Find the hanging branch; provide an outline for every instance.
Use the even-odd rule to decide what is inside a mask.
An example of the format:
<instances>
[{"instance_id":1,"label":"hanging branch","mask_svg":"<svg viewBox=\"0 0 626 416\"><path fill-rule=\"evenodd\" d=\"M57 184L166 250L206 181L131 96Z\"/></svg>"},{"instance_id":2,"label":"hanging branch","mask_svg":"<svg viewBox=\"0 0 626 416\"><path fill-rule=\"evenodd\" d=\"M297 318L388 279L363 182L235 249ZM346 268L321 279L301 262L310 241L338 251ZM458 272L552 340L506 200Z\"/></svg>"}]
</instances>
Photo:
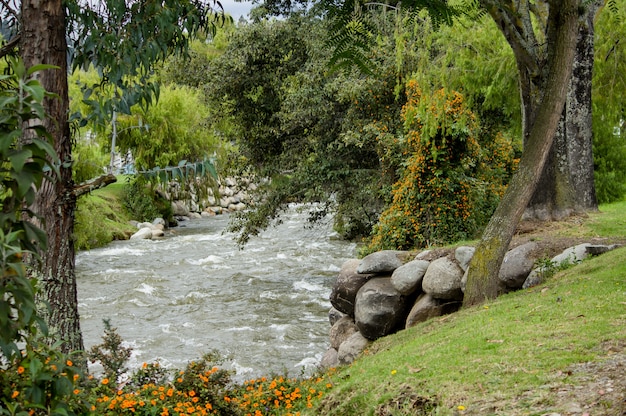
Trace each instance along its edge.
<instances>
[{"instance_id":1,"label":"hanging branch","mask_svg":"<svg viewBox=\"0 0 626 416\"><path fill-rule=\"evenodd\" d=\"M74 187L72 192L74 196L78 198L82 195L107 186L112 183L115 183L117 180L114 174L106 174L99 177L87 181L77 185Z\"/></svg>"}]
</instances>

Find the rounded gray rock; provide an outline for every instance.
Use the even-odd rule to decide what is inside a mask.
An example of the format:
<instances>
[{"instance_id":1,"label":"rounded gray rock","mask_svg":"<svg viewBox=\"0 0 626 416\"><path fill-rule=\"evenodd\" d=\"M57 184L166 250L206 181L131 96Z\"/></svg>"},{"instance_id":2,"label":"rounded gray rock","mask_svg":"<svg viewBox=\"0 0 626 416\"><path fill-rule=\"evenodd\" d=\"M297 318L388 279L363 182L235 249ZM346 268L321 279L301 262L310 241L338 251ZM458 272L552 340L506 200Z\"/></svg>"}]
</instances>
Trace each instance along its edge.
<instances>
[{"instance_id":1,"label":"rounded gray rock","mask_svg":"<svg viewBox=\"0 0 626 416\"><path fill-rule=\"evenodd\" d=\"M355 322L362 335L371 340L385 336L397 331L404 323L406 307L405 302L405 297L392 286L390 278L375 278L368 281L358 292L355 302Z\"/></svg>"},{"instance_id":2,"label":"rounded gray rock","mask_svg":"<svg viewBox=\"0 0 626 416\"><path fill-rule=\"evenodd\" d=\"M432 297L439 299L448 299L457 300L462 299L463 295L461 288L461 280L463 276L463 271L456 262L447 257L443 257L433 261L430 265L423 279L422 284L423 291L432 295Z\"/></svg>"},{"instance_id":3,"label":"rounded gray rock","mask_svg":"<svg viewBox=\"0 0 626 416\"><path fill-rule=\"evenodd\" d=\"M392 272L403 264L397 255L402 252L391 250L385 250L372 253L362 259L357 269L357 273L361 274L378 273L385 273Z\"/></svg>"},{"instance_id":4,"label":"rounded gray rock","mask_svg":"<svg viewBox=\"0 0 626 416\"><path fill-rule=\"evenodd\" d=\"M352 363L365 349L371 342L360 333L356 331L349 339L342 343L338 350L338 356L337 356L339 363L344 365Z\"/></svg>"},{"instance_id":5,"label":"rounded gray rock","mask_svg":"<svg viewBox=\"0 0 626 416\"><path fill-rule=\"evenodd\" d=\"M499 279L506 288L513 289L517 289L521 288L532 269L536 259L532 257L532 252L537 249L538 245L534 242L529 242L509 250L505 255L498 276Z\"/></svg>"},{"instance_id":6,"label":"rounded gray rock","mask_svg":"<svg viewBox=\"0 0 626 416\"><path fill-rule=\"evenodd\" d=\"M341 344L345 341L353 334L358 331L358 329L351 317L345 316L337 321L331 328L330 333L330 343L332 348L338 349Z\"/></svg>"},{"instance_id":7,"label":"rounded gray rock","mask_svg":"<svg viewBox=\"0 0 626 416\"><path fill-rule=\"evenodd\" d=\"M408 328L425 321L433 317L441 316L443 312L443 302L440 301L434 298L429 294L425 293L419 297L410 311L406 319L405 328Z\"/></svg>"},{"instance_id":8,"label":"rounded gray rock","mask_svg":"<svg viewBox=\"0 0 626 416\"><path fill-rule=\"evenodd\" d=\"M391 277L391 282L395 289L404 295L409 295L421 290L421 286L423 277L430 264L430 262L423 260L414 260L397 268L393 273Z\"/></svg>"},{"instance_id":9,"label":"rounded gray rock","mask_svg":"<svg viewBox=\"0 0 626 416\"><path fill-rule=\"evenodd\" d=\"M357 268L360 263L358 259L348 260L343 264L331 291L330 300L332 306L341 312L354 317L354 305L356 296L360 288L375 275L371 274L361 274L357 273Z\"/></svg>"}]
</instances>

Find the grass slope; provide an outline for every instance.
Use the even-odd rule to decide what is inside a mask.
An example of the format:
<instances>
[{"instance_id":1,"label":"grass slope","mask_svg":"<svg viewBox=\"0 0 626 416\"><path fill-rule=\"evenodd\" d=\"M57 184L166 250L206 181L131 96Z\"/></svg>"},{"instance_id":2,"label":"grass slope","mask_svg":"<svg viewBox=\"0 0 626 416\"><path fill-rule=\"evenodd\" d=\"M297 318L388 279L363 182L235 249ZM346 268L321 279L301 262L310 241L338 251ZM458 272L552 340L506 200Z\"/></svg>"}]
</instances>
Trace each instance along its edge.
<instances>
[{"instance_id":1,"label":"grass slope","mask_svg":"<svg viewBox=\"0 0 626 416\"><path fill-rule=\"evenodd\" d=\"M351 366L341 369L334 375L334 387L312 414L335 415L406 415L427 414L450 415L541 415L553 413L564 415L626 415L626 254L626 248L621 248L558 273L543 285L503 296L482 306L432 320L376 342ZM625 238L626 234L626 202L601 207L601 212L577 223L563 224L536 239L552 236Z\"/></svg>"},{"instance_id":2,"label":"grass slope","mask_svg":"<svg viewBox=\"0 0 626 416\"><path fill-rule=\"evenodd\" d=\"M124 185L124 177L118 177L118 181L104 188L96 190L79 198L76 214L74 238L77 250L84 250L103 246L116 239L128 239L137 229L129 224L130 218L121 204Z\"/></svg>"}]
</instances>

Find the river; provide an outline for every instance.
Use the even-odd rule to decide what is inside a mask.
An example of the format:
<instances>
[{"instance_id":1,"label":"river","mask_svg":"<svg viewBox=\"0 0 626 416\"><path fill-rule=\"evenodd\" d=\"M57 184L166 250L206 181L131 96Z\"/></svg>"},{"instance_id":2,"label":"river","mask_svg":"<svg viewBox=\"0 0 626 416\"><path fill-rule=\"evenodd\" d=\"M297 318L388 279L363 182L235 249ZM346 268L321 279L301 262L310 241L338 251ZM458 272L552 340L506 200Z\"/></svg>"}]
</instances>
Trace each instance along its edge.
<instances>
[{"instance_id":1,"label":"river","mask_svg":"<svg viewBox=\"0 0 626 416\"><path fill-rule=\"evenodd\" d=\"M158 362L167 367L181 369L189 362L214 349L227 358L225 366L236 371L235 379L242 380L265 375L286 373L291 376L307 374L315 368L328 346L328 317L330 289L342 263L355 255L355 245L335 238L329 224L306 228L306 215L292 208L281 225L269 229L260 236L253 238L243 251L238 249L231 234L222 232L228 223L228 215L187 221L167 233L165 238L156 240L116 241L106 247L78 253L76 261L79 307L85 348L102 342L103 320L107 318L134 352L129 365L136 368L144 362Z\"/></svg>"}]
</instances>

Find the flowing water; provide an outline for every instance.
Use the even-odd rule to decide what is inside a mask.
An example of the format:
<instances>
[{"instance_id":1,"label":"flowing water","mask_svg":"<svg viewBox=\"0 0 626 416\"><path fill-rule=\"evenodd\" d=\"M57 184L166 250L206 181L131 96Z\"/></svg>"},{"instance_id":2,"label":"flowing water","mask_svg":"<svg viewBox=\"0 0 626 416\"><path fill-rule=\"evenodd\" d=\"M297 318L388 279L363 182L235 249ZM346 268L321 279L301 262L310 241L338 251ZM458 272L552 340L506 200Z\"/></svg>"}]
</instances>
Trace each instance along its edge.
<instances>
[{"instance_id":1,"label":"flowing water","mask_svg":"<svg viewBox=\"0 0 626 416\"><path fill-rule=\"evenodd\" d=\"M334 238L329 224L306 229L306 214L291 209L281 225L270 229L250 242L243 251L239 250L231 235L223 233L229 217L223 216L188 221L171 230L164 239L115 242L103 248L82 252L77 255L77 272L79 309L86 349L102 342L103 319L108 319L125 341L134 351L130 364L134 368L144 362L158 361L167 367L184 368L186 363L214 350L227 357L226 365L237 371L236 378L242 380L275 373L298 375L314 369L328 345L328 317L330 288L343 261L355 255L355 245Z\"/></svg>"}]
</instances>

